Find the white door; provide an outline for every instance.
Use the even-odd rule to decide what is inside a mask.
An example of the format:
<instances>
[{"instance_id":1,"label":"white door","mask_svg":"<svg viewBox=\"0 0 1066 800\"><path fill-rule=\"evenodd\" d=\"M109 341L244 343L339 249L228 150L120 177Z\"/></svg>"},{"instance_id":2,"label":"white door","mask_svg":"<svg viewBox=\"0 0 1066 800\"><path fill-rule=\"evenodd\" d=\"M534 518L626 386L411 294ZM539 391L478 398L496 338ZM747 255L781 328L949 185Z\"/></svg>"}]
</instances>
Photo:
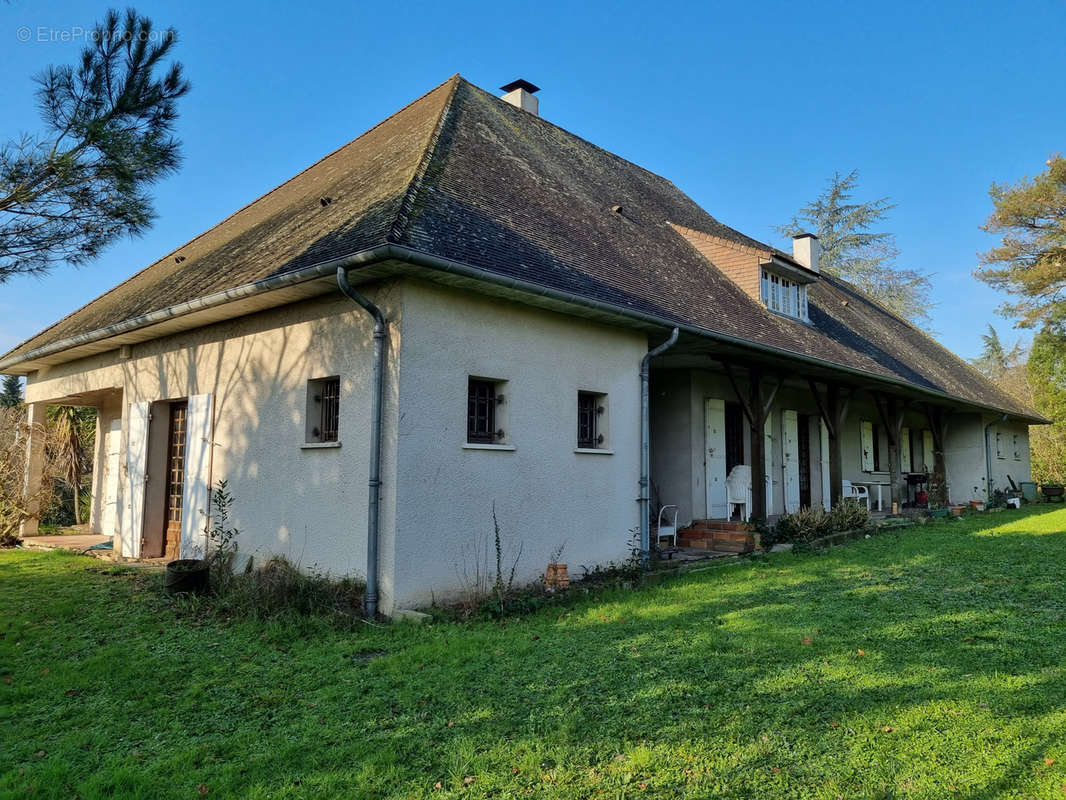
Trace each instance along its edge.
<instances>
[{"instance_id":1,"label":"white door","mask_svg":"<svg viewBox=\"0 0 1066 800\"><path fill-rule=\"evenodd\" d=\"M180 552L182 558L193 558L206 556L206 530L210 514L212 437L212 394L190 396L187 401L185 467L182 507Z\"/></svg>"},{"instance_id":2,"label":"white door","mask_svg":"<svg viewBox=\"0 0 1066 800\"><path fill-rule=\"evenodd\" d=\"M900 446L901 472L905 474L912 472L912 459L910 433L909 427L903 427L900 432Z\"/></svg>"},{"instance_id":3,"label":"white door","mask_svg":"<svg viewBox=\"0 0 1066 800\"><path fill-rule=\"evenodd\" d=\"M875 467L874 456L874 434L872 422L866 421L862 421L860 430L861 436L861 469L865 472L873 472Z\"/></svg>"},{"instance_id":4,"label":"white door","mask_svg":"<svg viewBox=\"0 0 1066 800\"><path fill-rule=\"evenodd\" d=\"M726 483L725 410L724 399L710 398L705 400L705 476L707 517L713 519L728 519Z\"/></svg>"},{"instance_id":5,"label":"white door","mask_svg":"<svg viewBox=\"0 0 1066 800\"><path fill-rule=\"evenodd\" d=\"M125 557L139 558L143 533L145 493L148 441L149 417L149 402L132 403L129 408L127 442L127 468L128 480L127 505L124 523L121 527L120 536L121 545L120 554Z\"/></svg>"},{"instance_id":6,"label":"white door","mask_svg":"<svg viewBox=\"0 0 1066 800\"><path fill-rule=\"evenodd\" d=\"M768 516L773 513L773 434L772 413L768 413L764 425L764 464L766 503L766 513Z\"/></svg>"},{"instance_id":7,"label":"white door","mask_svg":"<svg viewBox=\"0 0 1066 800\"><path fill-rule=\"evenodd\" d=\"M121 467L121 418L113 419L105 436L104 449L105 456L101 524L101 532L105 535L112 536L117 532L119 514L118 505L119 474Z\"/></svg>"},{"instance_id":8,"label":"white door","mask_svg":"<svg viewBox=\"0 0 1066 800\"><path fill-rule=\"evenodd\" d=\"M822 498L823 508L827 511L831 509L830 463L829 442L829 436L828 429L824 421L820 419L820 460L821 482Z\"/></svg>"},{"instance_id":9,"label":"white door","mask_svg":"<svg viewBox=\"0 0 1066 800\"><path fill-rule=\"evenodd\" d=\"M783 410L782 415L782 452L785 513L793 513L800 509L799 470L798 414L796 410Z\"/></svg>"}]
</instances>

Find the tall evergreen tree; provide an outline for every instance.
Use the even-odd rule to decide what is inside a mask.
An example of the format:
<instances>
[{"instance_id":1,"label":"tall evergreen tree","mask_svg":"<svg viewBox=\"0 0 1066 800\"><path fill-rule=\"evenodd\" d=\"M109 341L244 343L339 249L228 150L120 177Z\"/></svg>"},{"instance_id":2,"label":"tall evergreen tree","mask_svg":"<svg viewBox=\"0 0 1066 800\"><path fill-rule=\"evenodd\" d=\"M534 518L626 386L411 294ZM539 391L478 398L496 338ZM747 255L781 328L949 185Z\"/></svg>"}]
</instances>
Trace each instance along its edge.
<instances>
[{"instance_id":1,"label":"tall evergreen tree","mask_svg":"<svg viewBox=\"0 0 1066 800\"><path fill-rule=\"evenodd\" d=\"M0 407L16 407L22 404L23 398L20 377L13 375L8 375L3 378L2 386L0 386Z\"/></svg>"},{"instance_id":2,"label":"tall evergreen tree","mask_svg":"<svg viewBox=\"0 0 1066 800\"><path fill-rule=\"evenodd\" d=\"M1001 383L1010 371L1020 365L1023 361L1024 352L1020 341L1016 342L1009 350L1005 348L995 328L989 323L987 333L982 335L983 349L979 357L972 359L971 363L994 382Z\"/></svg>"},{"instance_id":3,"label":"tall evergreen tree","mask_svg":"<svg viewBox=\"0 0 1066 800\"><path fill-rule=\"evenodd\" d=\"M1066 158L1057 155L1048 160L1046 172L1010 184L993 184L990 191L995 210L982 227L988 233L1002 234L1001 244L981 255L982 266L975 274L985 282L1019 298L1016 302L1003 304L1000 311L1007 316L1019 318L1021 327L1066 326Z\"/></svg>"},{"instance_id":4,"label":"tall evergreen tree","mask_svg":"<svg viewBox=\"0 0 1066 800\"><path fill-rule=\"evenodd\" d=\"M894 206L888 197L861 203L853 201L854 191L858 183L858 170L853 170L845 175L836 172L828 182L826 190L814 200L800 209L789 223L775 228L780 235L790 237L807 231L818 235L822 251L820 264L822 271L847 281L892 312L918 326L925 326L930 322L929 310L930 275L911 269L900 268L895 264L899 253L893 233L875 231Z\"/></svg>"},{"instance_id":5,"label":"tall evergreen tree","mask_svg":"<svg viewBox=\"0 0 1066 800\"><path fill-rule=\"evenodd\" d=\"M92 259L119 236L141 234L156 216L147 187L176 170L180 162L180 144L172 135L178 100L190 89L179 62L166 63L177 41L175 30L155 31L150 20L130 9L122 16L112 9L95 28L77 66L51 66L36 78L38 103L47 133L39 136L25 135L0 148L0 284L19 274L45 273L59 261L80 264Z\"/></svg>"},{"instance_id":6,"label":"tall evergreen tree","mask_svg":"<svg viewBox=\"0 0 1066 800\"><path fill-rule=\"evenodd\" d=\"M1030 428L1032 473L1035 480L1066 482L1066 333L1053 326L1047 326L1035 336L1028 360L1028 382L1032 392L1032 400L1037 410L1052 421L1052 425L1039 425Z\"/></svg>"}]
</instances>

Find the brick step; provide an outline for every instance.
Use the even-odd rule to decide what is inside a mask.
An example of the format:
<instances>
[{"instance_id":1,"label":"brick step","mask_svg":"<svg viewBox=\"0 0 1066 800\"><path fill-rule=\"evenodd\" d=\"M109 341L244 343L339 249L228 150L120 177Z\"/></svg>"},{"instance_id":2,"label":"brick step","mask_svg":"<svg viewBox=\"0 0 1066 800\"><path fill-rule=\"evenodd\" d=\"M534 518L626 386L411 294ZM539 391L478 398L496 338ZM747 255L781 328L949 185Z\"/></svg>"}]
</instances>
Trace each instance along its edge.
<instances>
[{"instance_id":1,"label":"brick step","mask_svg":"<svg viewBox=\"0 0 1066 800\"><path fill-rule=\"evenodd\" d=\"M748 532L748 524L740 521L715 520L711 519L697 519L692 521L690 528L700 530L723 531L735 531Z\"/></svg>"},{"instance_id":2,"label":"brick step","mask_svg":"<svg viewBox=\"0 0 1066 800\"><path fill-rule=\"evenodd\" d=\"M682 547L711 550L719 552L740 553L750 552L753 548L753 543L733 540L698 538L700 539L689 539L679 540L678 544Z\"/></svg>"},{"instance_id":3,"label":"brick step","mask_svg":"<svg viewBox=\"0 0 1066 800\"><path fill-rule=\"evenodd\" d=\"M725 552L750 552L754 547L754 539L751 533L747 531L729 530L710 530L692 527L684 529L679 532L678 542L679 546L715 550Z\"/></svg>"}]
</instances>

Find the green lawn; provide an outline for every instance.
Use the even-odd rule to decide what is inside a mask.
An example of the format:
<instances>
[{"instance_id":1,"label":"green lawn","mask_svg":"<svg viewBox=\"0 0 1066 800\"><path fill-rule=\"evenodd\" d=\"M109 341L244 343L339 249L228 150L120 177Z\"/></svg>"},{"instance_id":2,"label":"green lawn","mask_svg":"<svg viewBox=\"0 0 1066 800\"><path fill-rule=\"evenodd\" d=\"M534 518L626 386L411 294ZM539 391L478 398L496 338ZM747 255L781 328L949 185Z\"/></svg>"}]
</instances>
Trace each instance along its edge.
<instances>
[{"instance_id":1,"label":"green lawn","mask_svg":"<svg viewBox=\"0 0 1066 800\"><path fill-rule=\"evenodd\" d=\"M606 595L503 624L370 627L348 634L308 624L225 624L177 617L151 589L152 576L135 578L88 558L17 551L0 552L0 795L58 797L502 797L1066 797L1066 602L1062 579L1066 556L1066 511L1044 507L892 532L823 554L773 555L631 593Z\"/></svg>"}]
</instances>

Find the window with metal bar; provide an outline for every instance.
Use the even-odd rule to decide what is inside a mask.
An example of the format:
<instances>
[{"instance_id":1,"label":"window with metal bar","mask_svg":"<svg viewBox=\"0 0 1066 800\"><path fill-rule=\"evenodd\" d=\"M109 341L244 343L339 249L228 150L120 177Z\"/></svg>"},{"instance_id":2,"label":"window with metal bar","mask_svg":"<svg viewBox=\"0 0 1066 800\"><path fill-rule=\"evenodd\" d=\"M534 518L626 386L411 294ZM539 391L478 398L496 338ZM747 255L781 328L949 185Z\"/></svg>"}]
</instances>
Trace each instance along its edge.
<instances>
[{"instance_id":1,"label":"window with metal bar","mask_svg":"<svg viewBox=\"0 0 1066 800\"><path fill-rule=\"evenodd\" d=\"M470 378L468 384L468 412L467 439L468 443L489 444L496 442L499 433L496 428L496 407L497 403L496 382L484 379Z\"/></svg>"},{"instance_id":2,"label":"window with metal bar","mask_svg":"<svg viewBox=\"0 0 1066 800\"><path fill-rule=\"evenodd\" d=\"M586 392L579 392L578 397L578 448L592 449L598 447L597 414L597 395Z\"/></svg>"},{"instance_id":3,"label":"window with metal bar","mask_svg":"<svg viewBox=\"0 0 1066 800\"><path fill-rule=\"evenodd\" d=\"M307 385L306 442L311 444L339 443L339 423L340 379L335 376L326 378L310 380Z\"/></svg>"},{"instance_id":4,"label":"window with metal bar","mask_svg":"<svg viewBox=\"0 0 1066 800\"><path fill-rule=\"evenodd\" d=\"M325 442L334 442L338 440L339 417L339 403L340 385L339 378L333 378L322 381L321 398L321 440Z\"/></svg>"}]
</instances>

